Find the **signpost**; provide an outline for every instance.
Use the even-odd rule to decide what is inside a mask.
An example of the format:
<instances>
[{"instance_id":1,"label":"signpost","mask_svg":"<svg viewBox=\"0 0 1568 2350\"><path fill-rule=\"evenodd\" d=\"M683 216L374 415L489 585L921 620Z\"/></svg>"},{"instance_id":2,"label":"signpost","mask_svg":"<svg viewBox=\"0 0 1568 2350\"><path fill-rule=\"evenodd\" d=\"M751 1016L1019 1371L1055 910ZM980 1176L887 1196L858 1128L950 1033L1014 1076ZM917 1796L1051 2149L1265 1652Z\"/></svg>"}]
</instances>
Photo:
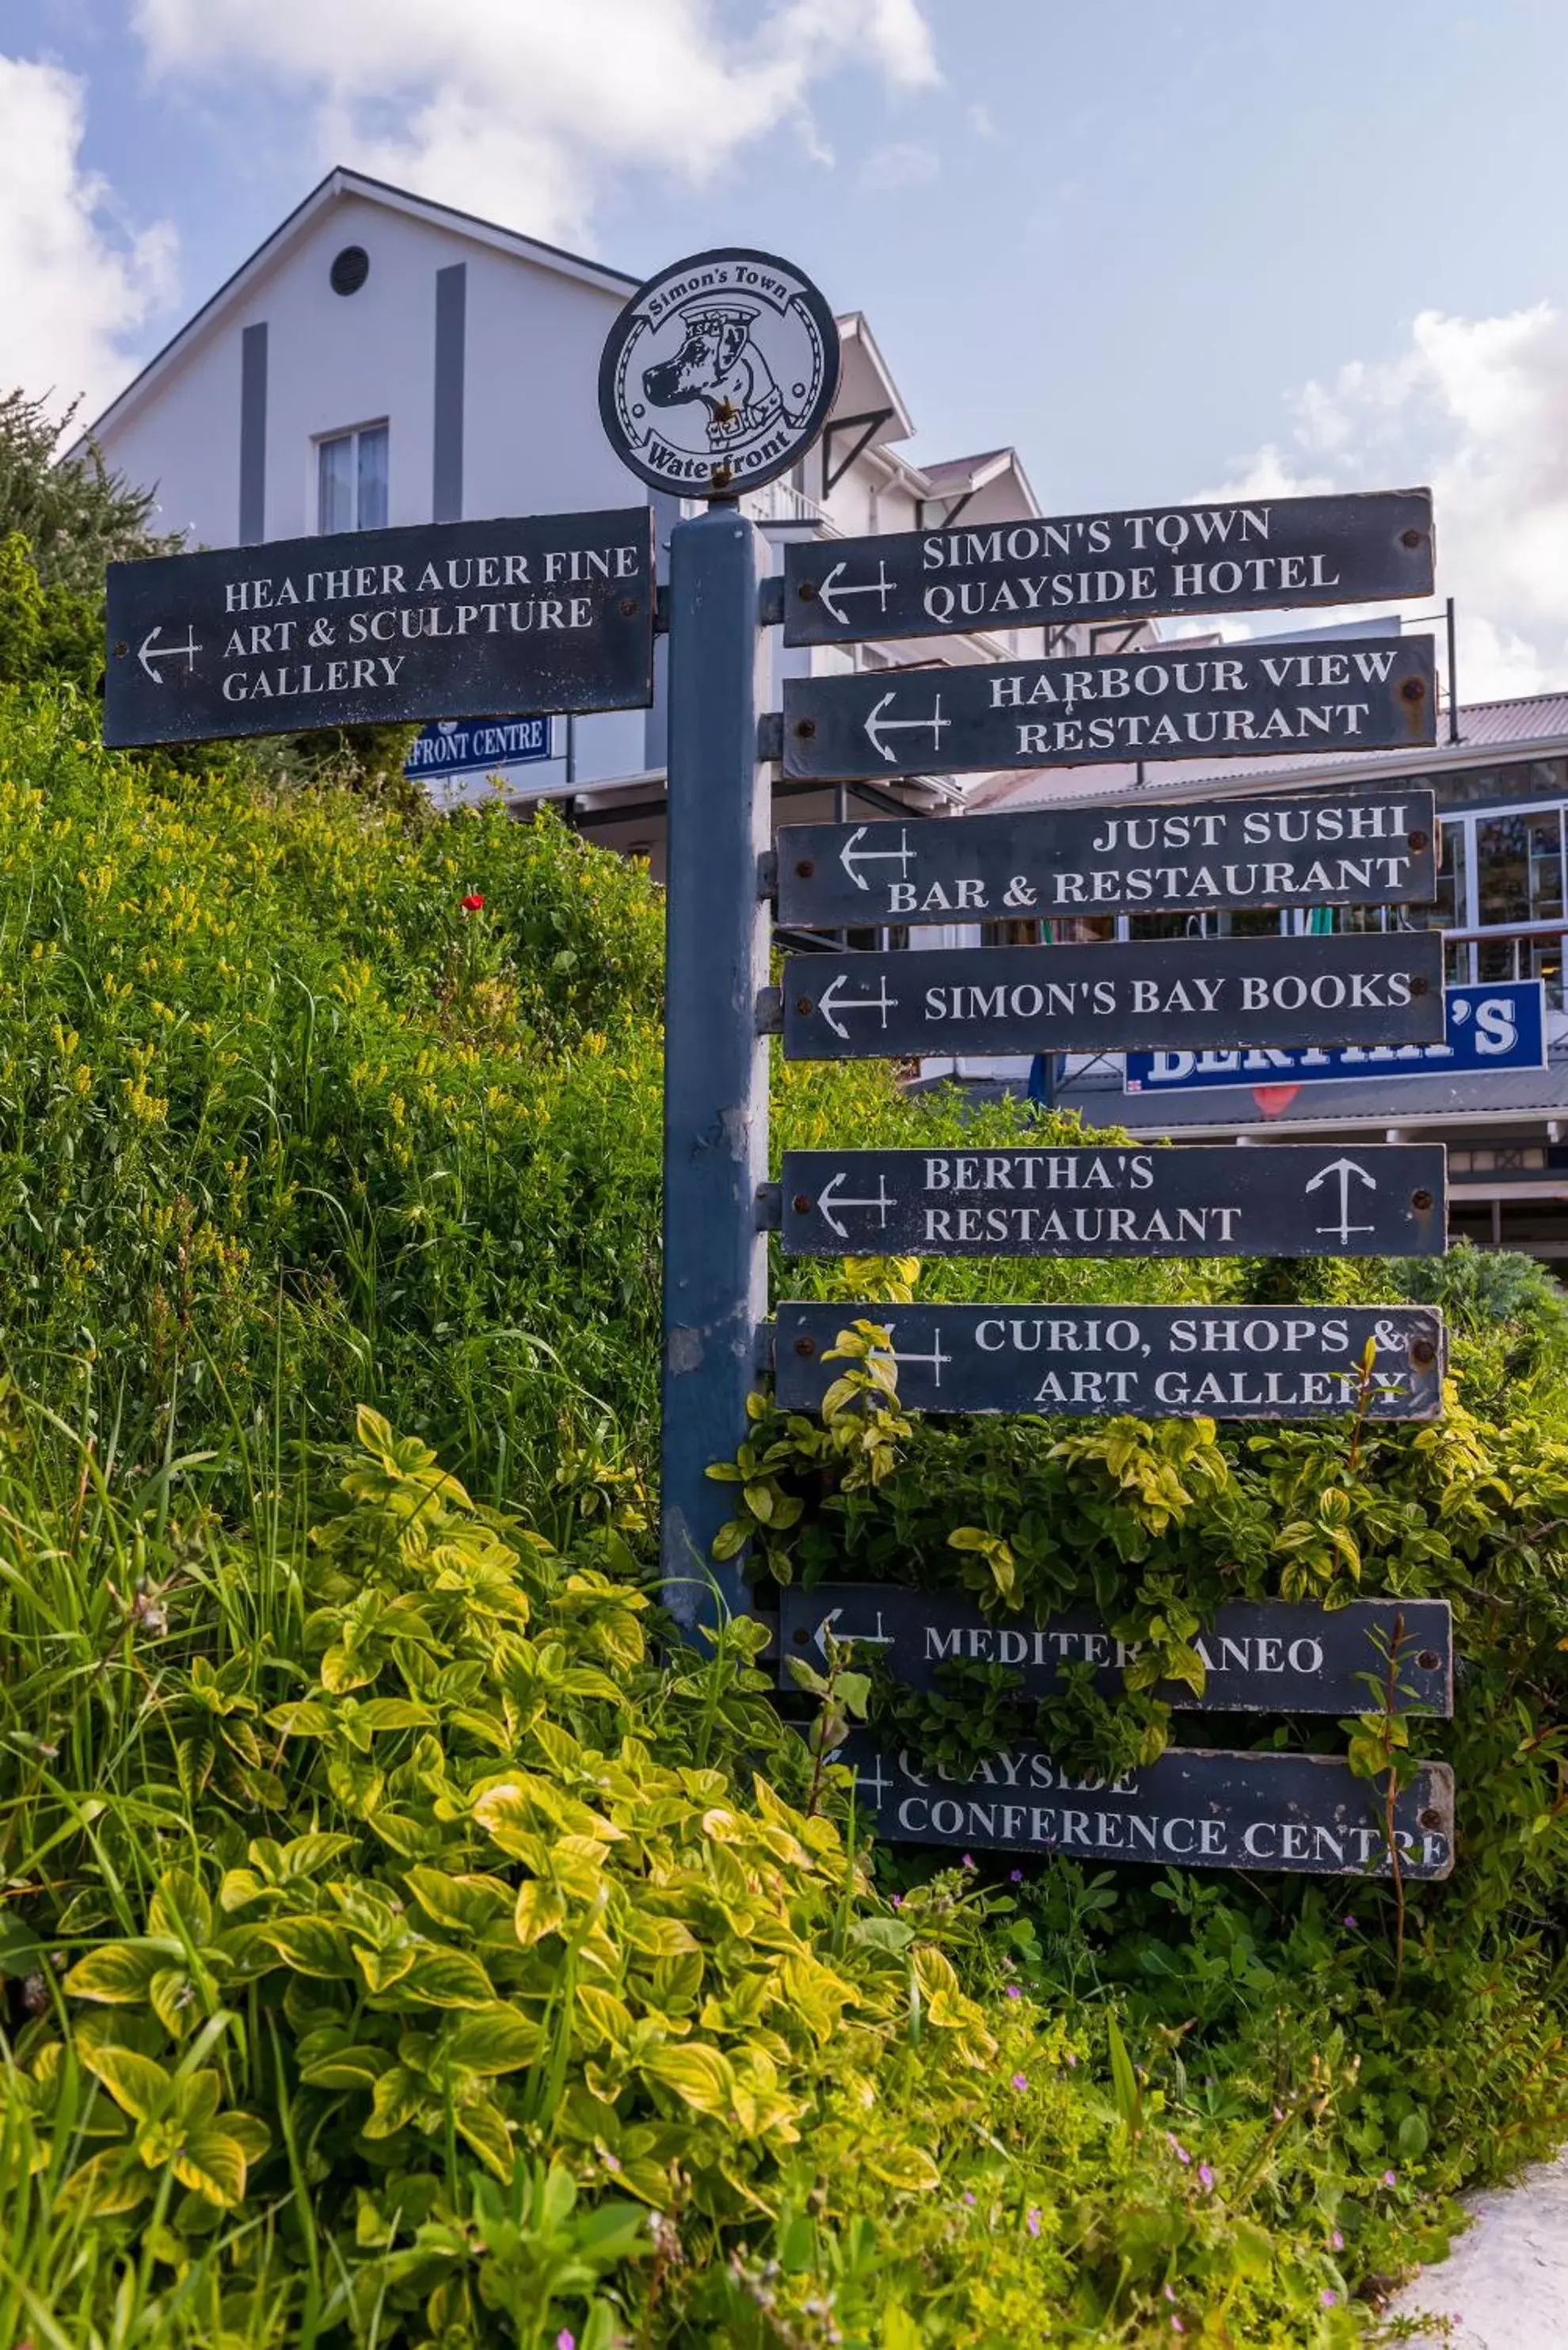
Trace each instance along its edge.
<instances>
[{"instance_id":1,"label":"signpost","mask_svg":"<svg viewBox=\"0 0 1568 2350\"><path fill-rule=\"evenodd\" d=\"M1333 643L1238 645L1186 650L1179 644L1112 656L921 669L894 677L886 670L847 675L785 679L783 691L783 765L786 778L824 780L928 772L1022 769L1149 758L1262 756L1281 752L1419 747L1436 741L1437 698L1434 640L1427 636Z\"/></svg>"},{"instance_id":2,"label":"signpost","mask_svg":"<svg viewBox=\"0 0 1568 2350\"><path fill-rule=\"evenodd\" d=\"M1544 983L1536 981L1449 986L1444 992L1446 1028L1442 1042L1401 1045L1388 1044L1336 1048L1128 1053L1124 1085L1132 1093L1174 1092L1212 1087L1482 1073L1547 1066Z\"/></svg>"},{"instance_id":3,"label":"signpost","mask_svg":"<svg viewBox=\"0 0 1568 2350\"><path fill-rule=\"evenodd\" d=\"M1446 1601L1367 1598L1334 1610L1279 1601L1227 1603L1192 1644L1206 1671L1201 1692L1178 1681L1159 1682L1152 1693L1176 1710L1341 1714L1368 1711L1371 1682L1385 1690L1394 1660L1394 1710L1449 1716L1453 1702L1451 1609ZM1039 1626L1026 1618L987 1616L969 1593L929 1592L880 1582L784 1586L780 1595L779 1684L789 1687L788 1657L805 1654L820 1668L830 1638L851 1646L857 1663L875 1654L903 1685L928 1690L943 1666L961 1662L998 1665L1014 1671L1020 1696L1033 1700L1054 1690L1067 1666L1091 1665L1096 1688L1114 1697L1138 1648L1117 1640L1093 1609L1073 1608Z\"/></svg>"},{"instance_id":4,"label":"signpost","mask_svg":"<svg viewBox=\"0 0 1568 2350\"><path fill-rule=\"evenodd\" d=\"M788 646L1023 629L1077 621L1306 607L1428 596L1434 580L1431 494L1413 490L1366 494L1218 502L1205 505L971 525L856 539L808 542L785 548L784 637Z\"/></svg>"},{"instance_id":5,"label":"signpost","mask_svg":"<svg viewBox=\"0 0 1568 2350\"><path fill-rule=\"evenodd\" d=\"M895 1305L789 1302L775 1308L774 1359L777 1399L787 1409L816 1407L844 1365L833 1357L840 1332L866 1321L888 1333L900 1401L908 1409L949 1412L1306 1420L1360 1412L1369 1420L1427 1420L1440 1417L1445 1354L1441 1316L1428 1308L1220 1305L1066 1307L1039 1304ZM1375 1358L1364 1378L1361 1362L1370 1340Z\"/></svg>"},{"instance_id":6,"label":"signpost","mask_svg":"<svg viewBox=\"0 0 1568 2350\"><path fill-rule=\"evenodd\" d=\"M1425 902L1435 888L1437 828L1430 792L1399 788L877 827L796 827L772 857L765 754L802 782L942 770L1430 743L1437 701L1430 640L1393 636L1224 646L786 681L782 717L761 723L762 540L736 500L794 465L825 426L838 387L838 333L819 289L778 256L733 247L693 255L640 286L614 321L600 361L600 415L621 462L655 488L711 502L670 532L661 1502L664 1601L688 1633L750 1603L742 1562L711 1555L729 1503L709 1470L740 1440L764 1332L769 1215L795 1253L1068 1255L1435 1253L1443 1241L1440 1149L1144 1150L1133 1146L789 1153L780 1198L767 1182L767 1033L794 1058L1085 1048L1154 1055L1147 1082L1251 1061L1445 1052L1441 938L1418 932L790 958L780 1000L768 989L770 889L784 920L829 927L1005 916ZM412 771L450 775L547 754L550 714L649 705L657 600L649 509L359 532L110 566L105 741L116 746L428 721ZM785 550L784 640L802 645L1426 595L1433 584L1430 497L1412 493L1261 501L966 526ZM1422 1307L784 1305L773 1326L776 1397L788 1409L819 1405L846 1324L883 1329L904 1406L942 1411L1389 1422L1438 1417L1445 1367L1441 1316ZM1381 1794L1335 1758L1179 1749L1112 1787L1064 1778L1034 1746L996 1754L961 1783L857 1741L862 1796L889 1837L1184 1865L1348 1872L1388 1867ZM1200 1643L1207 1685L1172 1703L1314 1712L1358 1708L1361 1675L1398 1652L1397 1707L1449 1710L1452 1646L1446 1607L1385 1598L1340 1609L1231 1604ZM1081 1659L1112 1689L1127 1659L1102 1621L1080 1608L1043 1627L987 1618L964 1595L844 1585L784 1597L784 1644L825 1647L827 1624L883 1648L914 1685L958 1657L1016 1665L1027 1694ZM1403 1873L1435 1877L1450 1866L1451 1775L1423 1762L1396 1813ZM1469 1014L1478 1053L1501 1035L1501 989Z\"/></svg>"},{"instance_id":7,"label":"signpost","mask_svg":"<svg viewBox=\"0 0 1568 2350\"><path fill-rule=\"evenodd\" d=\"M1305 1145L1224 1149L1210 1147L785 1151L783 1163L781 1222L784 1249L791 1255L1068 1256L1401 1255L1441 1253L1446 1237L1445 1152L1441 1145L1344 1148Z\"/></svg>"},{"instance_id":8,"label":"signpost","mask_svg":"<svg viewBox=\"0 0 1568 2350\"><path fill-rule=\"evenodd\" d=\"M1168 807L1076 807L940 819L785 827L777 837L777 911L781 923L821 928L1130 912L1144 914L1362 903L1428 904L1436 892L1438 829L1430 791L1357 789L1284 797L1224 799Z\"/></svg>"},{"instance_id":9,"label":"signpost","mask_svg":"<svg viewBox=\"0 0 1568 2350\"><path fill-rule=\"evenodd\" d=\"M784 964L783 1030L787 1058L836 1060L882 1056L1125 1050L1428 1042L1442 1035L1442 941L1439 933L1397 932L1306 937L1132 942L1069 949L1023 947L795 956Z\"/></svg>"},{"instance_id":10,"label":"signpost","mask_svg":"<svg viewBox=\"0 0 1568 2350\"><path fill-rule=\"evenodd\" d=\"M1390 1874L1381 1788L1354 1775L1337 1758L1285 1753L1231 1753L1181 1747L1110 1785L1065 1774L1034 1744L1021 1744L958 1779L904 1752L887 1757L861 1732L849 1740L845 1756L856 1772L857 1806L887 1840L1095 1860L1338 1875ZM1441 1762L1423 1762L1396 1803L1395 1827L1401 1875L1410 1880L1439 1879L1451 1873L1454 1825L1452 1772Z\"/></svg>"},{"instance_id":11,"label":"signpost","mask_svg":"<svg viewBox=\"0 0 1568 2350\"><path fill-rule=\"evenodd\" d=\"M642 507L590 514L440 524L286 541L109 565L104 741L121 746L495 713L524 705L543 713L644 707L652 702L654 596L651 511Z\"/></svg>"}]
</instances>

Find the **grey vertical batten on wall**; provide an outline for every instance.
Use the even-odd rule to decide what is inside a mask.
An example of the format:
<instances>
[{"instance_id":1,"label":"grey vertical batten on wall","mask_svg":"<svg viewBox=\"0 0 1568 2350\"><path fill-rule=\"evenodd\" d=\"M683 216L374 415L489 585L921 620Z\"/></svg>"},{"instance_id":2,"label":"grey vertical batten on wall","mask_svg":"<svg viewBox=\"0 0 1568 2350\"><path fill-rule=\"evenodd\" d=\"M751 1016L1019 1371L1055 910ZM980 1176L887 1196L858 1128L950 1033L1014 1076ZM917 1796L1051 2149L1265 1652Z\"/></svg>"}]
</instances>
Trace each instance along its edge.
<instances>
[{"instance_id":1,"label":"grey vertical batten on wall","mask_svg":"<svg viewBox=\"0 0 1568 2350\"><path fill-rule=\"evenodd\" d=\"M243 545L259 543L265 536L265 471L267 410L268 328L263 321L243 328L240 436L238 541Z\"/></svg>"},{"instance_id":2,"label":"grey vertical batten on wall","mask_svg":"<svg viewBox=\"0 0 1568 2350\"><path fill-rule=\"evenodd\" d=\"M437 522L459 520L462 517L466 289L466 264L457 264L438 270L436 276L435 350L431 519Z\"/></svg>"}]
</instances>

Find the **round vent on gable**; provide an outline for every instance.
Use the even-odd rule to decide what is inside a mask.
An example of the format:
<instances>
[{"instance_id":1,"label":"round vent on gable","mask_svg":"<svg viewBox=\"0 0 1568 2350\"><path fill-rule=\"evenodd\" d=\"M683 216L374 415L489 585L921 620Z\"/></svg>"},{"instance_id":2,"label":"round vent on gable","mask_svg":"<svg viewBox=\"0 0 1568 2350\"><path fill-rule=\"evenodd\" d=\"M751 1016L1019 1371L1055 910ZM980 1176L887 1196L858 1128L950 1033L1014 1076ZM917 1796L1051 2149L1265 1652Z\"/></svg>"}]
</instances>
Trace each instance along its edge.
<instances>
[{"instance_id":1,"label":"round vent on gable","mask_svg":"<svg viewBox=\"0 0 1568 2350\"><path fill-rule=\"evenodd\" d=\"M369 273L369 257L362 246L351 244L339 251L332 262L329 274L329 282L336 294L346 296L355 293L364 285Z\"/></svg>"}]
</instances>

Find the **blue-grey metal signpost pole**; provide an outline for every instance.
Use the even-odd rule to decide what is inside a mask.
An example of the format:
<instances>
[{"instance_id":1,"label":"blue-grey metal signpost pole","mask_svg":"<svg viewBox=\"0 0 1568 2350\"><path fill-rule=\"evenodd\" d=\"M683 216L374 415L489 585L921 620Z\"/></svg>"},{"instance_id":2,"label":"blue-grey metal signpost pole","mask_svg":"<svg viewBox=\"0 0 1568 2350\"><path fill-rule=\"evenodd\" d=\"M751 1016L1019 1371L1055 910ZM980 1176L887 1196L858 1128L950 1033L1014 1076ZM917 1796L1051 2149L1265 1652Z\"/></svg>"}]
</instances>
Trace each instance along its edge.
<instances>
[{"instance_id":1,"label":"blue-grey metal signpost pole","mask_svg":"<svg viewBox=\"0 0 1568 2350\"><path fill-rule=\"evenodd\" d=\"M767 981L768 924L760 889L761 860L769 845L769 791L757 761L759 702L759 535L732 504L722 503L675 526L670 548L669 720L663 1303L662 1568L666 1606L686 1629L715 1617L714 1586L725 1611L743 1609L746 1593L738 1564L711 1561L711 1539L732 1511L732 1489L706 1477L709 1463L732 1457L745 1431L745 1397L754 1382L756 1334L766 1310L766 1240L758 1224L757 1194L767 1175L767 1045L757 1025L757 995Z\"/></svg>"}]
</instances>

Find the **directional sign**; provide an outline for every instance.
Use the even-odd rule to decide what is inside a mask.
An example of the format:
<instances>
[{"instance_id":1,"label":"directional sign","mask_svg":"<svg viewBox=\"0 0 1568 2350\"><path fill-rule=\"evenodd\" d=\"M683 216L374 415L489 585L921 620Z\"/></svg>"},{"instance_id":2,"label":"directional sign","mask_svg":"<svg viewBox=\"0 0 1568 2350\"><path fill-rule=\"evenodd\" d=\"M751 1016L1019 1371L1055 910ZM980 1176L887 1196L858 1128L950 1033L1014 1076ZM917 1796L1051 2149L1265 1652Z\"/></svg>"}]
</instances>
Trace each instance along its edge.
<instances>
[{"instance_id":1,"label":"directional sign","mask_svg":"<svg viewBox=\"0 0 1568 2350\"><path fill-rule=\"evenodd\" d=\"M1343 1714L1369 1709L1368 1676L1386 1690L1390 1659L1395 1661L1394 1709L1448 1716L1452 1711L1451 1610L1447 1601L1366 1598L1333 1610L1275 1601L1227 1603L1192 1643L1206 1670L1201 1693L1180 1682L1162 1682L1153 1693L1177 1710ZM1096 1686L1113 1696L1124 1687L1123 1671L1139 1650L1116 1639L1092 1608L1063 1612L1044 1625L986 1616L968 1593L925 1592L881 1582L784 1586L780 1593L779 1686L792 1686L786 1662L793 1653L823 1662L828 1637L853 1645L857 1660L875 1654L901 1684L927 1690L943 1665L964 1661L1000 1665L1016 1671L1020 1694L1033 1699L1054 1689L1067 1666L1092 1665Z\"/></svg>"},{"instance_id":2,"label":"directional sign","mask_svg":"<svg viewBox=\"0 0 1568 2350\"><path fill-rule=\"evenodd\" d=\"M652 509L639 507L599 513L443 524L286 541L109 565L104 738L110 746L243 736L359 724L488 715L524 707L542 713L645 707L652 702Z\"/></svg>"},{"instance_id":3,"label":"directional sign","mask_svg":"<svg viewBox=\"0 0 1568 2350\"><path fill-rule=\"evenodd\" d=\"M776 1308L774 1351L777 1399L786 1409L815 1407L844 1366L831 1357L840 1332L863 1320L889 1334L900 1402L919 1410L1310 1420L1358 1409L1376 1420L1431 1419L1440 1416L1445 1337L1440 1313L1426 1307L1109 1306L1085 1308L1029 1304L964 1305L783 1303ZM1363 1398L1361 1361L1369 1339L1376 1354Z\"/></svg>"},{"instance_id":4,"label":"directional sign","mask_svg":"<svg viewBox=\"0 0 1568 2350\"><path fill-rule=\"evenodd\" d=\"M1449 986L1444 991L1446 1024L1444 1040L1421 1045L1385 1045L1324 1050L1250 1049L1238 1051L1128 1053L1126 1065L1126 1091L1149 1093L1224 1087L1469 1074L1547 1066L1544 983L1537 981Z\"/></svg>"},{"instance_id":5,"label":"directional sign","mask_svg":"<svg viewBox=\"0 0 1568 2350\"><path fill-rule=\"evenodd\" d=\"M784 965L783 1015L785 1056L796 1059L1246 1046L1420 1044L1442 1034L1442 939L1437 931L1314 937L1135 942L1073 948L1007 948L796 956Z\"/></svg>"},{"instance_id":6,"label":"directional sign","mask_svg":"<svg viewBox=\"0 0 1568 2350\"><path fill-rule=\"evenodd\" d=\"M781 1178L783 1248L792 1255L1062 1256L1401 1255L1442 1253L1445 1244L1445 1150L1440 1144L1343 1149L1336 1146L915 1149L786 1151Z\"/></svg>"},{"instance_id":7,"label":"directional sign","mask_svg":"<svg viewBox=\"0 0 1568 2350\"><path fill-rule=\"evenodd\" d=\"M961 1776L905 1752L881 1755L868 1734L856 1733L839 1755L854 1768L859 1813L886 1840L1094 1860L1348 1876L1390 1874L1382 1790L1334 1758L1278 1752L1241 1753L1171 1747L1156 1762L1107 1785L1093 1776L1075 1779L1033 1743L1013 1747ZM1443 1763L1423 1762L1396 1802L1395 1828L1401 1874L1411 1880L1444 1878L1453 1867L1453 1772Z\"/></svg>"},{"instance_id":8,"label":"directional sign","mask_svg":"<svg viewBox=\"0 0 1568 2350\"><path fill-rule=\"evenodd\" d=\"M1435 895L1438 834L1433 795L1426 790L1346 791L1287 797L1223 799L1150 810L1116 806L976 816L961 821L920 819L784 827L778 837L778 918L786 924L824 927L1135 912L1181 913L1250 908L1430 902Z\"/></svg>"},{"instance_id":9,"label":"directional sign","mask_svg":"<svg viewBox=\"0 0 1568 2350\"><path fill-rule=\"evenodd\" d=\"M1199 757L1213 758L1306 751L1417 747L1436 741L1437 698L1434 640L1428 636L1296 645L1267 644L1184 650L1179 645L1112 656L913 670L893 682L888 671L785 680L783 691L784 771L789 778L822 779Z\"/></svg>"},{"instance_id":10,"label":"directional sign","mask_svg":"<svg viewBox=\"0 0 1568 2350\"><path fill-rule=\"evenodd\" d=\"M1425 489L1359 495L1251 500L995 524L984 523L858 539L807 542L785 547L784 641L789 645L1024 629L1077 621L1327 605L1429 595L1434 581L1431 496Z\"/></svg>"}]
</instances>

